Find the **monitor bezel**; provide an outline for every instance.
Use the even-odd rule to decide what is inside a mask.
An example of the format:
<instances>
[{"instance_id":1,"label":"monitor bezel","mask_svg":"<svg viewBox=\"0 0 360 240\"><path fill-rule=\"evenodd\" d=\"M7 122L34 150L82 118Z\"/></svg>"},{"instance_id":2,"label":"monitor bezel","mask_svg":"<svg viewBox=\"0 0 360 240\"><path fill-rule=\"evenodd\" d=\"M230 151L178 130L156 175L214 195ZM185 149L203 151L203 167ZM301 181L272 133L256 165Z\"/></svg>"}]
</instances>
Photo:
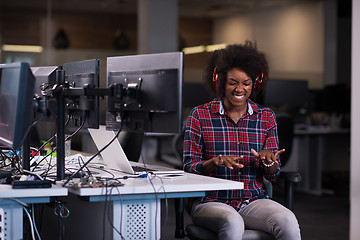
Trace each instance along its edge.
<instances>
[{"instance_id":1,"label":"monitor bezel","mask_svg":"<svg viewBox=\"0 0 360 240\"><path fill-rule=\"evenodd\" d=\"M0 136L0 141L2 144L14 149L20 149L32 123L33 119L33 102L34 94L35 78L30 68L29 64L24 62L20 62L21 63L0 64L0 70L2 73L3 69L17 68L19 72L19 77L20 78L16 79L19 83L17 87L17 100L15 113L13 130L11 131L12 139L9 137Z\"/></svg>"}]
</instances>

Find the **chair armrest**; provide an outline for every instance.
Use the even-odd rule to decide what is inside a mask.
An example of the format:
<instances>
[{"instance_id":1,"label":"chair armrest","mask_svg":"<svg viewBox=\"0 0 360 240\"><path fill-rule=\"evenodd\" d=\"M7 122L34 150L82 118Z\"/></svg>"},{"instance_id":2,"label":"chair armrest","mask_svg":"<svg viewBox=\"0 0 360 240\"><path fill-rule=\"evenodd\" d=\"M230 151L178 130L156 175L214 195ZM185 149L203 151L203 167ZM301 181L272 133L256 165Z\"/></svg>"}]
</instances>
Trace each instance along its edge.
<instances>
[{"instance_id":1,"label":"chair armrest","mask_svg":"<svg viewBox=\"0 0 360 240\"><path fill-rule=\"evenodd\" d=\"M281 176L284 178L286 178L284 179L293 183L297 183L301 182L302 178L299 172L281 172Z\"/></svg>"}]
</instances>

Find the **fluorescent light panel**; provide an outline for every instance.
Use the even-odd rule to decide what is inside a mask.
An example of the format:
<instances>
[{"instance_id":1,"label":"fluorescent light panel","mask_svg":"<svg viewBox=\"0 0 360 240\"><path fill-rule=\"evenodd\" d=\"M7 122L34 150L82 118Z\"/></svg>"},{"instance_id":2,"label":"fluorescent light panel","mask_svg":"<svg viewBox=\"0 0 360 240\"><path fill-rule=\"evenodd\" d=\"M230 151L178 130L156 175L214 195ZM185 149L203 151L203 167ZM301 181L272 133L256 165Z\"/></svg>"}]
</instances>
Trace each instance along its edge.
<instances>
[{"instance_id":1,"label":"fluorescent light panel","mask_svg":"<svg viewBox=\"0 0 360 240\"><path fill-rule=\"evenodd\" d=\"M228 45L226 44L215 44L213 45L203 45L191 47L187 47L182 49L182 50L184 53L185 54L193 54L205 52L212 52L216 50L225 48Z\"/></svg>"},{"instance_id":2,"label":"fluorescent light panel","mask_svg":"<svg viewBox=\"0 0 360 240\"><path fill-rule=\"evenodd\" d=\"M43 47L42 46L34 45L13 45L5 44L2 46L2 50L4 51L21 52L30 52L39 53L43 51Z\"/></svg>"}]
</instances>

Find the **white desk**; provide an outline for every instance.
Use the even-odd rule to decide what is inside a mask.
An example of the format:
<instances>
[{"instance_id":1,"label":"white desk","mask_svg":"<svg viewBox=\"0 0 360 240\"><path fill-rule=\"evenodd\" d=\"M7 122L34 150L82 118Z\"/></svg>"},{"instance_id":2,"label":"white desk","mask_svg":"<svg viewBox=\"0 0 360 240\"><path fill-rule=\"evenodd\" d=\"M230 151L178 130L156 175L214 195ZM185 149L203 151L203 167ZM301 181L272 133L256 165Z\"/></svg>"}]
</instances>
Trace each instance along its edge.
<instances>
[{"instance_id":1,"label":"white desk","mask_svg":"<svg viewBox=\"0 0 360 240\"><path fill-rule=\"evenodd\" d=\"M169 198L196 197L204 196L206 191L214 190L243 189L243 183L198 175L186 173L182 176L162 178L162 181L157 177L152 180L154 187L151 185L149 179L134 178L122 180L125 185L108 191L108 201L113 201L113 216L112 220L114 225L122 234L124 239L160 239L161 235L160 226L160 199ZM69 192L91 202L105 201L105 188L82 188L80 189L69 189ZM112 239L122 239L120 235L114 229ZM154 188L156 189L156 195L154 192ZM111 200L109 197L111 193ZM87 231L91 231L89 228Z\"/></svg>"},{"instance_id":2,"label":"white desk","mask_svg":"<svg viewBox=\"0 0 360 240\"><path fill-rule=\"evenodd\" d=\"M0 240L9 239L23 239L23 207L15 201L18 200L27 204L33 204L50 202L51 197L68 196L68 190L60 186L52 186L52 188L21 189L12 189L11 185L4 184L0 184L0 225L1 229L0 234Z\"/></svg>"}]
</instances>

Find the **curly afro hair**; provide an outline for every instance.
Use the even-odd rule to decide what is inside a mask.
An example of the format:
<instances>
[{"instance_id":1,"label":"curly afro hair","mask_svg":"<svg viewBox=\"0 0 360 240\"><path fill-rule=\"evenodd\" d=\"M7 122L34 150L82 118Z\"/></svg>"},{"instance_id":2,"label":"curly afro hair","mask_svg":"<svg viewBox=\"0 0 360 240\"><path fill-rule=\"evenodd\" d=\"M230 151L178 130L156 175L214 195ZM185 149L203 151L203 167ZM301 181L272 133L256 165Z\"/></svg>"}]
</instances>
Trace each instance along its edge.
<instances>
[{"instance_id":1,"label":"curly afro hair","mask_svg":"<svg viewBox=\"0 0 360 240\"><path fill-rule=\"evenodd\" d=\"M204 79L209 88L215 95L222 98L225 96L225 85L227 74L232 68L238 68L245 72L253 81L253 87L254 87L256 78L263 73L263 82L257 90L253 90L250 98L256 101L256 99L263 90L264 84L268 79L268 74L269 70L267 62L264 55L257 50L256 44L248 40L243 44L237 44L229 45L224 49L217 50L212 53L208 59L206 68L205 69ZM213 77L217 74L216 84L214 84Z\"/></svg>"}]
</instances>

